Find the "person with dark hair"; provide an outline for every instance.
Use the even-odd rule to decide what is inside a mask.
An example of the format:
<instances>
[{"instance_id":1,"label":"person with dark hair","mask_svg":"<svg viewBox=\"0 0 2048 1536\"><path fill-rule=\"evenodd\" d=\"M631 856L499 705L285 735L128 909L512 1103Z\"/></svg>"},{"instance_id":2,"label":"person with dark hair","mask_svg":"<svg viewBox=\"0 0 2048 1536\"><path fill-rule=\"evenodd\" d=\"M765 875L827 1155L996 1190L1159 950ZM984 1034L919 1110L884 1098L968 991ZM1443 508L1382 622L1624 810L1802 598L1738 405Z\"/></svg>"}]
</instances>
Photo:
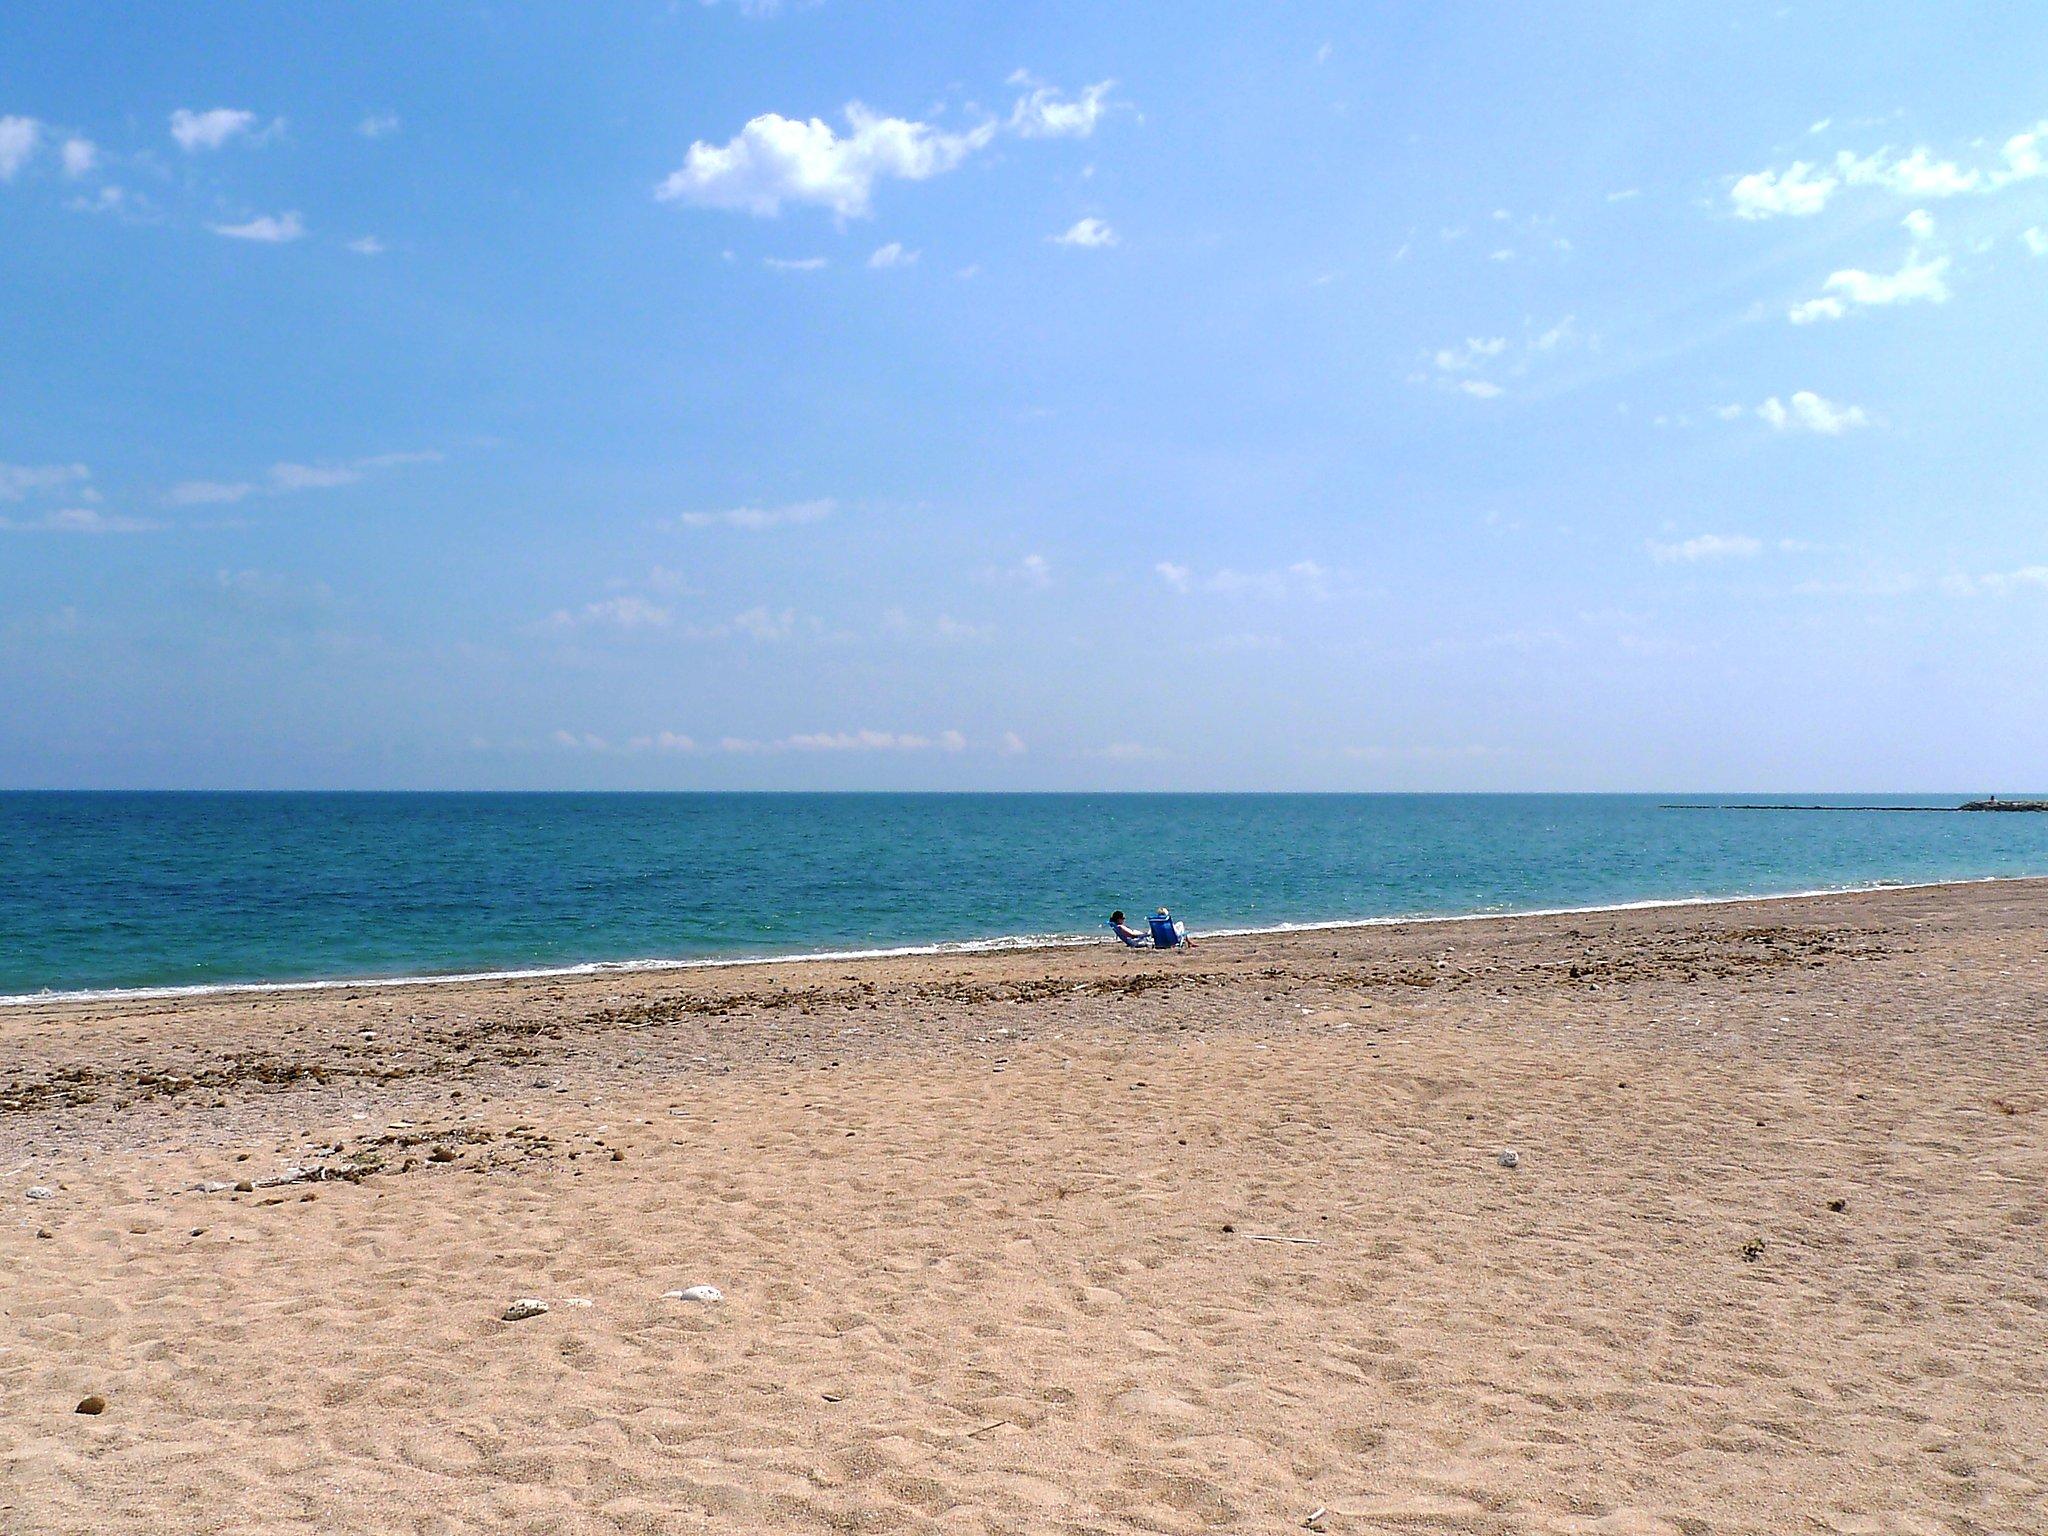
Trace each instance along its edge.
<instances>
[{"instance_id":1,"label":"person with dark hair","mask_svg":"<svg viewBox=\"0 0 2048 1536\"><path fill-rule=\"evenodd\" d=\"M1124 912L1118 909L1110 915L1109 924L1117 936L1128 948L1152 948L1152 940L1148 934L1127 927Z\"/></svg>"}]
</instances>

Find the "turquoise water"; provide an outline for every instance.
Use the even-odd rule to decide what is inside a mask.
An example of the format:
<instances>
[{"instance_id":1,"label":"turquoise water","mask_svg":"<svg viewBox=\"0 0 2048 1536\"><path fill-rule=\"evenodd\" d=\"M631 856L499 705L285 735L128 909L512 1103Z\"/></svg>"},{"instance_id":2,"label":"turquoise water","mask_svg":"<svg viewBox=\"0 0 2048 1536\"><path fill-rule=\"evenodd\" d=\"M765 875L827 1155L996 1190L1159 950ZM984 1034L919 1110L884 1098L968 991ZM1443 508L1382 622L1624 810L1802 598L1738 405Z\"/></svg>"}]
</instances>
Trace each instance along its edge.
<instances>
[{"instance_id":1,"label":"turquoise water","mask_svg":"<svg viewBox=\"0 0 2048 1536\"><path fill-rule=\"evenodd\" d=\"M1302 922L1509 911L2048 872L2048 816L1660 810L1668 796L106 794L0 793L0 993L461 973L651 959L697 959L1103 933L1107 912L1170 905L1196 931ZM1889 803L1957 803L1954 793Z\"/></svg>"}]
</instances>

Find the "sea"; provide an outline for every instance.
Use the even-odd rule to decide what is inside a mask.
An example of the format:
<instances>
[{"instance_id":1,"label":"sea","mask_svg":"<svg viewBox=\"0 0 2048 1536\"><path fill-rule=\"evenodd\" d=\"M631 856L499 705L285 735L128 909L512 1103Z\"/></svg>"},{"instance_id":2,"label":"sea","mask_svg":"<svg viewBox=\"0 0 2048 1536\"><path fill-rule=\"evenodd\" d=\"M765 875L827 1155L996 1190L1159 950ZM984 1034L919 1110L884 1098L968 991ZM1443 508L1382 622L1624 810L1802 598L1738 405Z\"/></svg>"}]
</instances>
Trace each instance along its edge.
<instances>
[{"instance_id":1,"label":"sea","mask_svg":"<svg viewBox=\"0 0 2048 1536\"><path fill-rule=\"evenodd\" d=\"M0 792L0 1001L73 993L303 984L1104 941L1113 908L1140 918L1165 905L1195 933L1681 902L2048 874L2048 815L1828 809L1697 809L1706 804L1958 805L1966 793L1889 797L1647 795L218 793Z\"/></svg>"}]
</instances>

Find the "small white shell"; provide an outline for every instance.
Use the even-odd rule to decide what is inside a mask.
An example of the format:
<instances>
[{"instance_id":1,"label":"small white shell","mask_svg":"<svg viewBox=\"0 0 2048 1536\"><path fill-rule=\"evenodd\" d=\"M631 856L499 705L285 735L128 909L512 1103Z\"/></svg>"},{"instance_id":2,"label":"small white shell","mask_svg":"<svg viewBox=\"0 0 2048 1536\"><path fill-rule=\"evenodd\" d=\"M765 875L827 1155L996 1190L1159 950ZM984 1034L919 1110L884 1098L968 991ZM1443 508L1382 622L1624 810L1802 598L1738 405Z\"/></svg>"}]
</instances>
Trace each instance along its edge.
<instances>
[{"instance_id":1,"label":"small white shell","mask_svg":"<svg viewBox=\"0 0 2048 1536\"><path fill-rule=\"evenodd\" d=\"M515 1299L502 1314L503 1320L510 1321L518 1321L544 1314L550 1310L549 1303L542 1299L528 1297Z\"/></svg>"},{"instance_id":2,"label":"small white shell","mask_svg":"<svg viewBox=\"0 0 2048 1536\"><path fill-rule=\"evenodd\" d=\"M713 1285L696 1285L664 1293L664 1299L670 1299L703 1303L714 1303L723 1301L723 1292Z\"/></svg>"}]
</instances>

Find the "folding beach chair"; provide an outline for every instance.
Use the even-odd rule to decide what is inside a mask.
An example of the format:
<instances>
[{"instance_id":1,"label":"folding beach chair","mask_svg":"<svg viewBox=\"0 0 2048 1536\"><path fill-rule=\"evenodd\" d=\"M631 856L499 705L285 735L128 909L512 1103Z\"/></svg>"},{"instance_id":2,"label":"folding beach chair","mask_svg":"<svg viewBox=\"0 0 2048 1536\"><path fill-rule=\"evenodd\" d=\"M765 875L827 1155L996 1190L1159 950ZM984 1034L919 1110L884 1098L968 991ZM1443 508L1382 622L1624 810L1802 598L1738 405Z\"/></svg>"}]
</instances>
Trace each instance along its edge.
<instances>
[{"instance_id":1,"label":"folding beach chair","mask_svg":"<svg viewBox=\"0 0 2048 1536\"><path fill-rule=\"evenodd\" d=\"M1162 906L1150 920L1150 928L1154 948L1175 949L1185 947L1188 942L1184 926Z\"/></svg>"}]
</instances>

